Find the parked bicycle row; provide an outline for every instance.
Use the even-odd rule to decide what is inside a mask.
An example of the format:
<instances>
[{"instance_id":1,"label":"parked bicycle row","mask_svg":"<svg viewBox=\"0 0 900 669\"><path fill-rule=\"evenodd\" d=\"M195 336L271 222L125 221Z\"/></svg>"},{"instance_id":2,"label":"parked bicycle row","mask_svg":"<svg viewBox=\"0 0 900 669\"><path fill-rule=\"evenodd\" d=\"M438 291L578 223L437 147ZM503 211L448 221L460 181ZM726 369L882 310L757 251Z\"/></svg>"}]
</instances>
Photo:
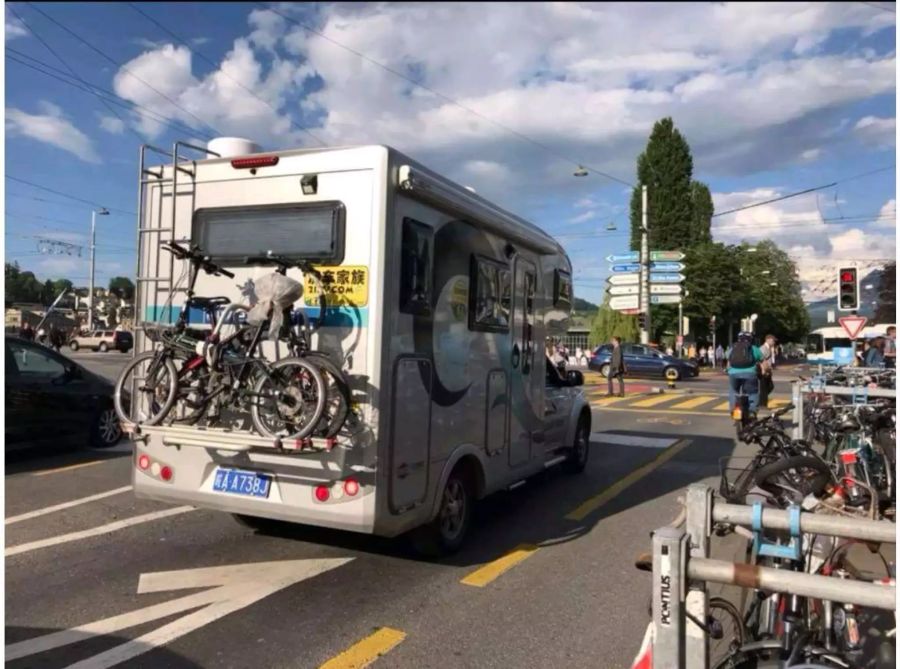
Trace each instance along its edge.
<instances>
[{"instance_id":1,"label":"parked bicycle row","mask_svg":"<svg viewBox=\"0 0 900 669\"><path fill-rule=\"evenodd\" d=\"M137 356L121 373L115 388L115 409L124 423L135 425L206 425L245 429L251 426L260 435L273 438L303 439L314 436L333 440L347 420L351 407L349 386L338 363L322 352L312 350L312 336L321 326L326 315L325 291L319 274L311 264L272 255L246 257L246 265L275 266L275 271L240 289L254 305L234 304L229 298L196 296L193 289L200 272L234 278L234 274L214 263L196 246L186 248L172 241L161 246L187 264L171 296L184 292L185 300L173 322L172 298L142 330L154 345L152 350ZM293 307L303 294L302 284L286 276L287 269L297 267L318 286L319 308L315 321ZM276 348L286 348L288 356L269 361L263 353L263 342L267 339L276 343ZM199 313L202 323L191 322Z\"/></svg>"}]
</instances>

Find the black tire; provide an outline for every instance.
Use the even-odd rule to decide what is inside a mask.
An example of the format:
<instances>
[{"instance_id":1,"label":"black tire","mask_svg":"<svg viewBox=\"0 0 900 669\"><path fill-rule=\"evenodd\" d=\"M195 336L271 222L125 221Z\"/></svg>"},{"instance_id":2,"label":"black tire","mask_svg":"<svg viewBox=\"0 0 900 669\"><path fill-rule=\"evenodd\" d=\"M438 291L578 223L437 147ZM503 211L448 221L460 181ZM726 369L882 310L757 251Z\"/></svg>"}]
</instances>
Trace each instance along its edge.
<instances>
[{"instance_id":1,"label":"black tire","mask_svg":"<svg viewBox=\"0 0 900 669\"><path fill-rule=\"evenodd\" d=\"M74 352L76 352L79 350L79 346L78 342L73 340L69 344L70 349Z\"/></svg>"},{"instance_id":2,"label":"black tire","mask_svg":"<svg viewBox=\"0 0 900 669\"><path fill-rule=\"evenodd\" d=\"M574 439L570 454L564 463L563 467L567 473L576 474L584 471L588 463L590 451L590 422L583 414L579 419L576 427Z\"/></svg>"},{"instance_id":3,"label":"black tire","mask_svg":"<svg viewBox=\"0 0 900 669\"><path fill-rule=\"evenodd\" d=\"M348 415L351 403L350 389L340 368L326 354L318 352L309 352L305 356L319 368L326 385L327 398L323 414L314 432L318 436L331 439L338 434Z\"/></svg>"},{"instance_id":4,"label":"black tire","mask_svg":"<svg viewBox=\"0 0 900 669\"><path fill-rule=\"evenodd\" d=\"M796 456L780 459L759 468L753 478L755 485L783 502L799 503L809 494L819 496L833 479L832 470L820 458L805 456Z\"/></svg>"},{"instance_id":5,"label":"black tire","mask_svg":"<svg viewBox=\"0 0 900 669\"><path fill-rule=\"evenodd\" d=\"M208 366L205 361L203 363L183 374L178 379L175 404L169 413L167 423L171 423L183 425L195 425L205 414L209 406L209 402L205 402L200 406L190 406L186 403L195 398L198 391L207 391L210 374Z\"/></svg>"},{"instance_id":6,"label":"black tire","mask_svg":"<svg viewBox=\"0 0 900 669\"><path fill-rule=\"evenodd\" d=\"M150 415L139 422L148 425L155 425L162 421L173 407L177 396L177 372L171 358L167 357L160 359L157 352L150 351L136 357L123 370L116 382L113 399L116 412L121 420L125 422L132 422L131 409L132 397L130 388L126 388L126 384L130 385L132 378L132 372L144 363L150 362L154 373L162 371L165 375L165 381L157 383L153 397L153 401ZM159 390L164 391L164 395L159 396Z\"/></svg>"},{"instance_id":7,"label":"black tire","mask_svg":"<svg viewBox=\"0 0 900 669\"><path fill-rule=\"evenodd\" d=\"M268 367L268 375L263 374L253 388L254 399L251 406L251 417L254 428L260 435L272 438L285 437L299 440L310 435L317 426L324 412L327 398L327 387L319 368L304 357L291 357L280 360ZM296 370L294 379L282 379L288 367ZM302 372L301 383L295 381Z\"/></svg>"},{"instance_id":8,"label":"black tire","mask_svg":"<svg viewBox=\"0 0 900 669\"><path fill-rule=\"evenodd\" d=\"M412 531L410 537L413 547L419 554L430 557L440 557L455 553L462 545L470 527L473 500L471 483L458 466L449 476L442 492L440 504L436 517L430 522Z\"/></svg>"},{"instance_id":9,"label":"black tire","mask_svg":"<svg viewBox=\"0 0 900 669\"><path fill-rule=\"evenodd\" d=\"M708 607L707 625L712 633L714 626L718 626L718 630L722 635L720 639L709 637L707 641L709 650L709 664L715 667L733 654L736 649L744 645L746 637L746 632L743 618L737 608L730 602L722 598L714 597L709 600Z\"/></svg>"},{"instance_id":10,"label":"black tire","mask_svg":"<svg viewBox=\"0 0 900 669\"><path fill-rule=\"evenodd\" d=\"M106 342L101 342L98 348L99 352L106 353L109 349L108 344L107 346Z\"/></svg>"},{"instance_id":11,"label":"black tire","mask_svg":"<svg viewBox=\"0 0 900 669\"><path fill-rule=\"evenodd\" d=\"M605 378L609 378L610 366L608 363L605 363L601 365L599 369L599 373Z\"/></svg>"},{"instance_id":12,"label":"black tire","mask_svg":"<svg viewBox=\"0 0 900 669\"><path fill-rule=\"evenodd\" d=\"M93 447L98 448L109 448L114 446L121 440L122 432L118 416L115 410L112 406L108 406L100 411L95 418L91 427L90 442Z\"/></svg>"},{"instance_id":13,"label":"black tire","mask_svg":"<svg viewBox=\"0 0 900 669\"><path fill-rule=\"evenodd\" d=\"M668 380L677 381L681 380L681 371L676 367L671 365L664 368L663 373L663 377Z\"/></svg>"}]
</instances>

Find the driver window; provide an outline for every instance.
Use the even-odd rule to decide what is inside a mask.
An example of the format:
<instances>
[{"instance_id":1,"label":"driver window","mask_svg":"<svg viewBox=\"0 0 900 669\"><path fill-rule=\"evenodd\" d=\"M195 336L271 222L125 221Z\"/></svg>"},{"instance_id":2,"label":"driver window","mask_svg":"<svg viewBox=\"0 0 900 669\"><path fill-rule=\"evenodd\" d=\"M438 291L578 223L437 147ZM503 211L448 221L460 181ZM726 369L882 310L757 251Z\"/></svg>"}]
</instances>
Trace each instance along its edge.
<instances>
[{"instance_id":1,"label":"driver window","mask_svg":"<svg viewBox=\"0 0 900 669\"><path fill-rule=\"evenodd\" d=\"M66 372L63 364L45 352L13 342L9 342L15 364L20 375L33 378L56 378L61 376Z\"/></svg>"},{"instance_id":2,"label":"driver window","mask_svg":"<svg viewBox=\"0 0 900 669\"><path fill-rule=\"evenodd\" d=\"M551 386L559 386L564 385L562 377L557 367L549 357L545 355L546 379L546 385Z\"/></svg>"}]
</instances>

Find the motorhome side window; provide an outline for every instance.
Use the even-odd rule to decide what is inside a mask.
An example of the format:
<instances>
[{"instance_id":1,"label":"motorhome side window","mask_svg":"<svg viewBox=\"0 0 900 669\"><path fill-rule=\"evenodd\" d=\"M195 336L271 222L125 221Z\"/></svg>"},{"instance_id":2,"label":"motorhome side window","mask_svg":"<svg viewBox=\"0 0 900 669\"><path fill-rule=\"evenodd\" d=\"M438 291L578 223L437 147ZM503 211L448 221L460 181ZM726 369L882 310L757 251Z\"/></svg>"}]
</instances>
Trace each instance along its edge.
<instances>
[{"instance_id":1,"label":"motorhome side window","mask_svg":"<svg viewBox=\"0 0 900 669\"><path fill-rule=\"evenodd\" d=\"M472 302L470 313L470 329L505 332L509 330L511 299L511 272L506 265L483 257L473 256L470 294Z\"/></svg>"},{"instance_id":2,"label":"motorhome side window","mask_svg":"<svg viewBox=\"0 0 900 669\"><path fill-rule=\"evenodd\" d=\"M422 223L409 218L403 218L401 253L400 312L422 316L431 315L433 230Z\"/></svg>"},{"instance_id":3,"label":"motorhome side window","mask_svg":"<svg viewBox=\"0 0 900 669\"><path fill-rule=\"evenodd\" d=\"M571 306L572 296L572 283L570 273L557 269L554 273L554 306Z\"/></svg>"}]
</instances>

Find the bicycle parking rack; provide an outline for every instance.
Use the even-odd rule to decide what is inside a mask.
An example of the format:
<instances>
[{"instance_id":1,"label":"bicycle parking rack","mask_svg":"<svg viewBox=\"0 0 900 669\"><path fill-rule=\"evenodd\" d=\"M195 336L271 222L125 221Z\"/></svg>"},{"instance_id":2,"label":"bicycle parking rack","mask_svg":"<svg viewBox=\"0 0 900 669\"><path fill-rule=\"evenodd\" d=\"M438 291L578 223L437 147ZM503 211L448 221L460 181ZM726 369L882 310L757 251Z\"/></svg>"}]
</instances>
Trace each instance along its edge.
<instances>
[{"instance_id":1,"label":"bicycle parking rack","mask_svg":"<svg viewBox=\"0 0 900 669\"><path fill-rule=\"evenodd\" d=\"M712 489L702 484L694 484L688 488L686 503L686 528L665 526L653 533L653 598L652 602L653 632L652 662L655 669L707 669L709 663L707 632L696 623L708 619L706 582L739 586L895 611L896 587L740 563L709 559L709 538L716 522L751 528L797 531L803 533L896 544L896 526L890 522L822 515L800 510L785 511L778 509L714 502Z\"/></svg>"},{"instance_id":2,"label":"bicycle parking rack","mask_svg":"<svg viewBox=\"0 0 900 669\"><path fill-rule=\"evenodd\" d=\"M874 388L861 384L850 386L841 386L827 385L827 376L817 376L807 381L792 381L792 398L793 410L792 417L794 426L792 434L793 439L801 439L804 432L804 396L808 393L817 393L829 395L850 397L852 404L857 406L868 404L871 398L890 398L896 401L897 395L896 389L891 389L875 387ZM861 376L886 371L882 369L854 368L852 374Z\"/></svg>"}]
</instances>

